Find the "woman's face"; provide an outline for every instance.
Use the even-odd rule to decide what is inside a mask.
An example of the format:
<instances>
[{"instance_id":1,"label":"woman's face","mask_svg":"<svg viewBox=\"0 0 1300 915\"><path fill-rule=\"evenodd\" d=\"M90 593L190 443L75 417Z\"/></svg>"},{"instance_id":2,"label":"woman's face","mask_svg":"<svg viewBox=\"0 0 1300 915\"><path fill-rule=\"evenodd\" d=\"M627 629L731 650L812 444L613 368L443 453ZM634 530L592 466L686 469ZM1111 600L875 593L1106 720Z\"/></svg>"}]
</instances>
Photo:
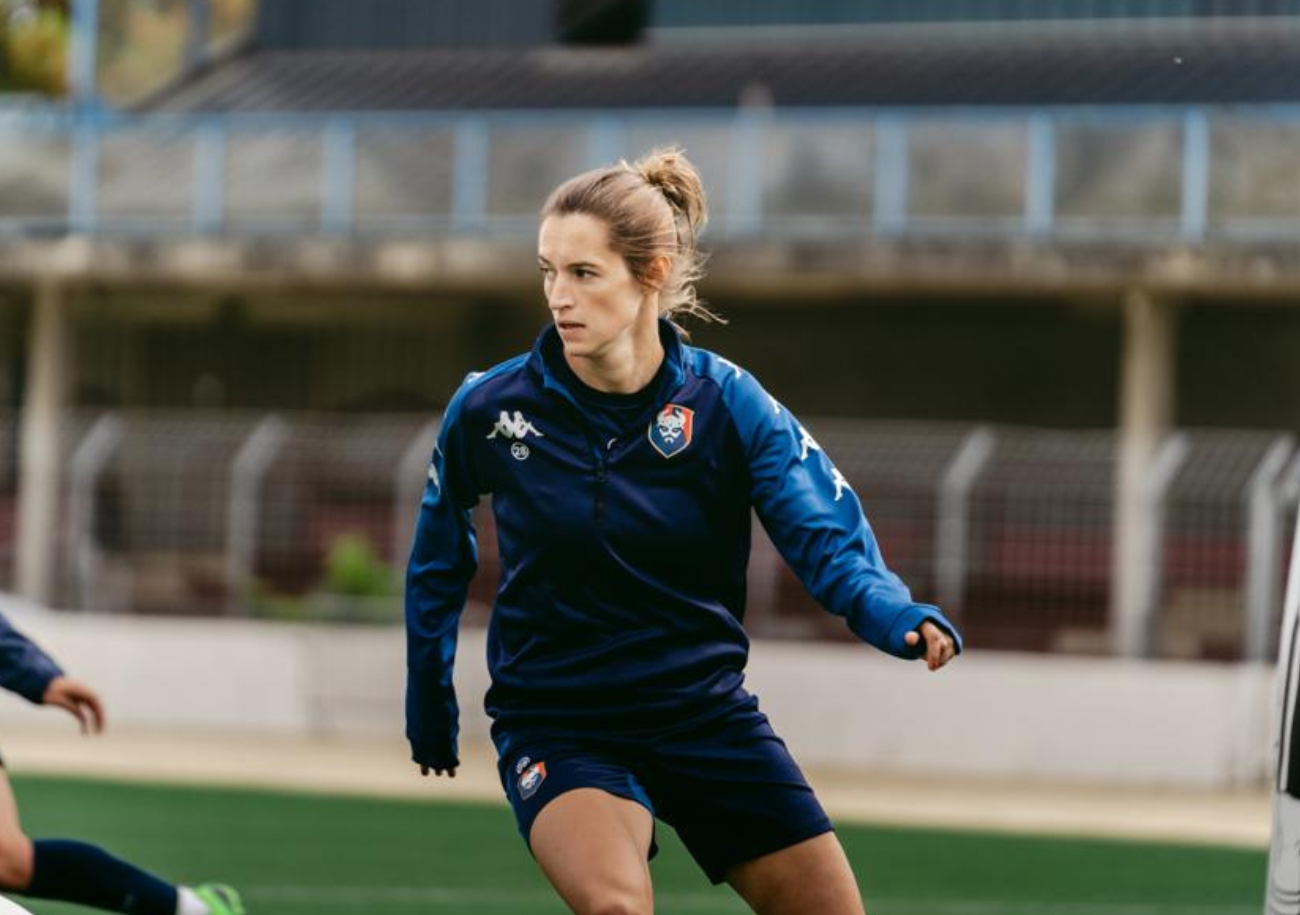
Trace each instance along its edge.
<instances>
[{"instance_id":1,"label":"woman's face","mask_svg":"<svg viewBox=\"0 0 1300 915\"><path fill-rule=\"evenodd\" d=\"M585 214L550 215L540 225L538 255L547 303L568 357L599 357L613 352L620 343L630 343L639 325L648 321L651 328L655 327L656 305L651 299L652 294L636 281L622 256L609 248L607 228L601 220Z\"/></svg>"}]
</instances>

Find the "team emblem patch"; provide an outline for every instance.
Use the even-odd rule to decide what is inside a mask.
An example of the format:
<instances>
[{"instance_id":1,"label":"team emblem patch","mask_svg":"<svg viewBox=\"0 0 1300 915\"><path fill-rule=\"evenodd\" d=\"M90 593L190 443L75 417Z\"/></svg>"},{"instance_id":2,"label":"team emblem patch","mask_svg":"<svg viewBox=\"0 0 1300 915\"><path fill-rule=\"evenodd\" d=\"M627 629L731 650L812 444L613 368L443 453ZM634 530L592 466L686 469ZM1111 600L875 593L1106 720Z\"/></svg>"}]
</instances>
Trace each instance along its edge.
<instances>
[{"instance_id":1,"label":"team emblem patch","mask_svg":"<svg viewBox=\"0 0 1300 915\"><path fill-rule=\"evenodd\" d=\"M687 448L692 441L694 410L674 404L666 404L648 428L648 438L653 447L665 458L671 458Z\"/></svg>"},{"instance_id":2,"label":"team emblem patch","mask_svg":"<svg viewBox=\"0 0 1300 915\"><path fill-rule=\"evenodd\" d=\"M526 769L520 776L518 780L518 789L521 800L526 800L533 796L546 778L546 769L544 761L538 761Z\"/></svg>"}]
</instances>

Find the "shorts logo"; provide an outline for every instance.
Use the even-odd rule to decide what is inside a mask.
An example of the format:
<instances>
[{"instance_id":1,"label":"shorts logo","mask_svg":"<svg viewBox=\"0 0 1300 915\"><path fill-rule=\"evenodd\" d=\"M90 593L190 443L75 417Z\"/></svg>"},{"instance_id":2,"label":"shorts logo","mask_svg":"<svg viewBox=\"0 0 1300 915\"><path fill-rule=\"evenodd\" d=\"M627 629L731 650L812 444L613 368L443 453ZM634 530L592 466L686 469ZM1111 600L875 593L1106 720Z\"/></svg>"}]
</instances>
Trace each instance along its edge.
<instances>
[{"instance_id":1,"label":"shorts logo","mask_svg":"<svg viewBox=\"0 0 1300 915\"><path fill-rule=\"evenodd\" d=\"M546 767L542 760L528 767L519 778L518 787L520 798L525 801L533 796L546 778Z\"/></svg>"},{"instance_id":2,"label":"shorts logo","mask_svg":"<svg viewBox=\"0 0 1300 915\"><path fill-rule=\"evenodd\" d=\"M521 774L526 767L530 764L531 760L526 754L517 761L515 768L516 775Z\"/></svg>"},{"instance_id":3,"label":"shorts logo","mask_svg":"<svg viewBox=\"0 0 1300 915\"><path fill-rule=\"evenodd\" d=\"M648 429L648 438L653 447L665 458L674 457L690 445L693 435L693 409L670 403L664 406Z\"/></svg>"}]
</instances>

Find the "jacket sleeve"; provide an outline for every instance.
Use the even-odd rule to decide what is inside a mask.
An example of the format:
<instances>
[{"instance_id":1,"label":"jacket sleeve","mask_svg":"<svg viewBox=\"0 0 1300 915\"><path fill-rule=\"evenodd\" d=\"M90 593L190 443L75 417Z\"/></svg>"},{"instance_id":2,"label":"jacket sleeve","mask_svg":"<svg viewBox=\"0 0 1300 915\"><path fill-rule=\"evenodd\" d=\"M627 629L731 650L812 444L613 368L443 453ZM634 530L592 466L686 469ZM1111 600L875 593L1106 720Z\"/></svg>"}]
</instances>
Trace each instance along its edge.
<instances>
[{"instance_id":1,"label":"jacket sleeve","mask_svg":"<svg viewBox=\"0 0 1300 915\"><path fill-rule=\"evenodd\" d=\"M41 649L12 626L6 618L0 616L0 686L21 696L36 704L41 703L49 683L63 673L62 669Z\"/></svg>"},{"instance_id":2,"label":"jacket sleeve","mask_svg":"<svg viewBox=\"0 0 1300 915\"><path fill-rule=\"evenodd\" d=\"M460 412L468 384L460 389L446 410L429 465L406 576L405 605L407 648L406 732L414 762L434 768L458 766L457 744L459 713L453 682L453 669L458 625L470 583L477 566L477 544L469 510L477 503L479 493Z\"/></svg>"},{"instance_id":3,"label":"jacket sleeve","mask_svg":"<svg viewBox=\"0 0 1300 915\"><path fill-rule=\"evenodd\" d=\"M921 655L925 646L908 647L904 637L928 619L951 634L959 652L963 646L959 633L935 606L914 602L907 587L887 566L857 496L820 447L787 409L765 392L749 374L736 370L723 389L748 458L752 503L771 540L811 594L828 612L845 617L851 630L861 639L897 657L911 659Z\"/></svg>"}]
</instances>

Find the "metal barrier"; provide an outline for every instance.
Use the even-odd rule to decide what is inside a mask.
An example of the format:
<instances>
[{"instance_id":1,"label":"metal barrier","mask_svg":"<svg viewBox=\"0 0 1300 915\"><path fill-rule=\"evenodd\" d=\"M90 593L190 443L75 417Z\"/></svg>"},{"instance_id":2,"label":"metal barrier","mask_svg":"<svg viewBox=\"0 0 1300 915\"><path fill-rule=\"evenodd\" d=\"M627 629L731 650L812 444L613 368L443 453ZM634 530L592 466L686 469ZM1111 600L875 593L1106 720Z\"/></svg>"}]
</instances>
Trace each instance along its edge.
<instances>
[{"instance_id":1,"label":"metal barrier","mask_svg":"<svg viewBox=\"0 0 1300 915\"><path fill-rule=\"evenodd\" d=\"M311 233L384 234L532 233L539 204L558 181L579 171L667 143L683 143L702 170L714 211L714 231L726 237L814 237L843 232L882 236L940 235L1175 240L1294 238L1300 234L1300 197L1284 191L1300 124L1300 106L1126 107L911 109L801 109L277 114L127 115L100 112L20 111L0 115L0 230L14 232L307 234Z\"/></svg>"},{"instance_id":2,"label":"metal barrier","mask_svg":"<svg viewBox=\"0 0 1300 915\"><path fill-rule=\"evenodd\" d=\"M108 612L261 616L282 619L397 621L401 612L401 576L438 421L427 415L310 415L126 411L72 416L63 433L65 491L58 603ZM806 426L858 493L888 561L921 601L938 602L961 625L973 647L1106 654L1112 651L1116 441L1113 433L821 418ZM1143 495L1152 541L1138 545L1150 573L1141 598L1155 656L1264 659L1274 652L1288 525L1300 488L1300 453L1290 435L1262 432L1179 432L1167 441ZM746 625L756 635L802 638L851 638L842 622L816 607L756 524ZM17 512L16 413L0 413L0 587L11 587ZM489 504L475 510L481 560L466 620L484 623L500 571Z\"/></svg>"},{"instance_id":3,"label":"metal barrier","mask_svg":"<svg viewBox=\"0 0 1300 915\"><path fill-rule=\"evenodd\" d=\"M18 427L19 417L16 411L0 408L0 591L14 588L16 553L18 471L19 461L18 446L19 440Z\"/></svg>"},{"instance_id":4,"label":"metal barrier","mask_svg":"<svg viewBox=\"0 0 1300 915\"><path fill-rule=\"evenodd\" d=\"M1281 594L1285 572L1282 510L1290 499L1279 484L1294 454L1294 443L1288 435L1261 433L1203 432L1188 434L1188 455L1169 485L1156 635L1165 655L1267 660L1277 656L1276 635L1280 625Z\"/></svg>"}]
</instances>

